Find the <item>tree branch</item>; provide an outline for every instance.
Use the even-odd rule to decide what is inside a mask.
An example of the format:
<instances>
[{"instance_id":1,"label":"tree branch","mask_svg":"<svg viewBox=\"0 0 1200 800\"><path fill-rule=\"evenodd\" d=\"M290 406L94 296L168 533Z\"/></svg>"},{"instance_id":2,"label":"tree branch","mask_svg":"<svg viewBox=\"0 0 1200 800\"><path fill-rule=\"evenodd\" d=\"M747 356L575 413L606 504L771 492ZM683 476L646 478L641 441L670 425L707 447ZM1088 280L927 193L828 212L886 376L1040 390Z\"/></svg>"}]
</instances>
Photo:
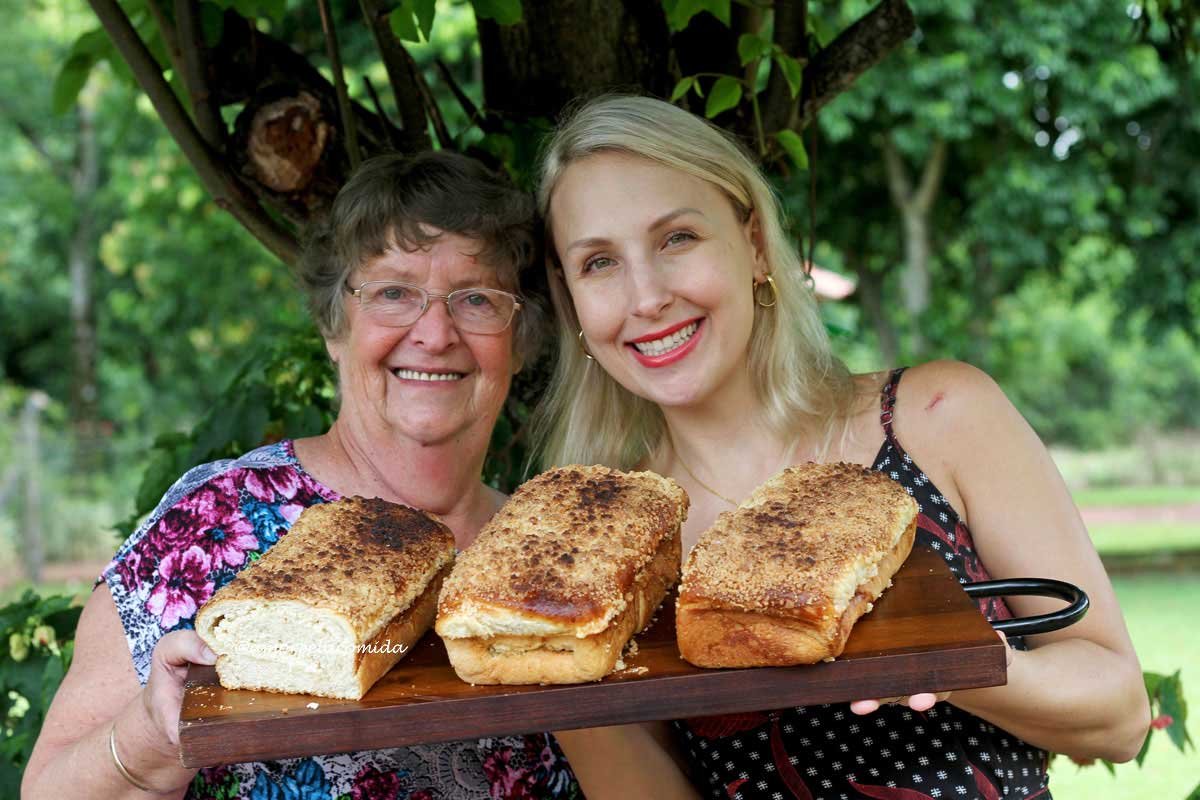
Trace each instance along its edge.
<instances>
[{"instance_id":1,"label":"tree branch","mask_svg":"<svg viewBox=\"0 0 1200 800\"><path fill-rule=\"evenodd\" d=\"M908 176L908 171L893 142L890 135L884 135L881 148L883 153L888 181L889 192L896 207L902 211L906 211L913 204L911 182Z\"/></svg>"},{"instance_id":2,"label":"tree branch","mask_svg":"<svg viewBox=\"0 0 1200 800\"><path fill-rule=\"evenodd\" d=\"M935 142L929 158L924 167L920 184L913 199L920 213L927 214L930 210L937 196L944 170L947 152L947 142L939 137Z\"/></svg>"},{"instance_id":3,"label":"tree branch","mask_svg":"<svg viewBox=\"0 0 1200 800\"><path fill-rule=\"evenodd\" d=\"M445 149L451 149L455 146L453 140L449 133L444 118L437 104L432 92L419 67L413 60L409 58L409 64L414 82L418 88L428 117L431 121L441 147Z\"/></svg>"},{"instance_id":4,"label":"tree branch","mask_svg":"<svg viewBox=\"0 0 1200 800\"><path fill-rule=\"evenodd\" d=\"M163 76L158 65L141 40L116 0L88 0L94 11L169 131L218 205L231 213L265 246L284 262L293 263L298 256L299 248L295 237L272 219L259 204L224 166L200 135Z\"/></svg>"},{"instance_id":5,"label":"tree branch","mask_svg":"<svg viewBox=\"0 0 1200 800\"><path fill-rule=\"evenodd\" d=\"M797 130L803 129L815 118L817 111L846 89L862 74L874 66L911 36L916 26L913 14L905 0L882 0L879 5L845 30L824 49L813 56L803 72L804 100L791 127Z\"/></svg>"},{"instance_id":6,"label":"tree branch","mask_svg":"<svg viewBox=\"0 0 1200 800\"><path fill-rule=\"evenodd\" d=\"M363 75L362 79L368 94L372 101L376 114L384 126L390 147L394 150L402 150L398 132L383 108L378 94L373 84L367 75Z\"/></svg>"},{"instance_id":7,"label":"tree branch","mask_svg":"<svg viewBox=\"0 0 1200 800\"><path fill-rule=\"evenodd\" d=\"M486 133L493 133L501 131L501 127L493 122L492 117L479 109L475 105L465 93L454 77L450 68L439 58L435 63L443 80L454 95L467 117L470 124L476 124Z\"/></svg>"},{"instance_id":8,"label":"tree branch","mask_svg":"<svg viewBox=\"0 0 1200 800\"><path fill-rule=\"evenodd\" d=\"M358 0L367 24L372 33L381 56L394 94L401 121L404 152L419 152L430 148L425 112L419 89L412 78L411 57L392 32L387 19L387 13L382 11L375 0Z\"/></svg>"},{"instance_id":9,"label":"tree branch","mask_svg":"<svg viewBox=\"0 0 1200 800\"><path fill-rule=\"evenodd\" d=\"M177 64L187 92L191 100L196 127L208 144L219 151L223 150L228 131L209 86L207 75L207 50L200 21L199 6L196 0L175 0L175 15L180 47L182 54L181 63Z\"/></svg>"},{"instance_id":10,"label":"tree branch","mask_svg":"<svg viewBox=\"0 0 1200 800\"><path fill-rule=\"evenodd\" d=\"M318 4L327 52L331 66L337 98L344 145L352 170L357 168L361 160L361 154L358 143L357 128L346 85L336 32L330 12L328 0L319 0Z\"/></svg>"},{"instance_id":11,"label":"tree branch","mask_svg":"<svg viewBox=\"0 0 1200 800\"><path fill-rule=\"evenodd\" d=\"M182 56L178 36L173 20L167 16L159 0L146 0L146 4L159 30L160 35L164 42L171 63L176 72L182 74L181 62Z\"/></svg>"},{"instance_id":12,"label":"tree branch","mask_svg":"<svg viewBox=\"0 0 1200 800\"><path fill-rule=\"evenodd\" d=\"M44 162L53 175L66 186L72 186L72 176L66 165L53 156L49 151L35 129L23 120L7 106L3 98L0 98L0 116L6 117Z\"/></svg>"},{"instance_id":13,"label":"tree branch","mask_svg":"<svg viewBox=\"0 0 1200 800\"><path fill-rule=\"evenodd\" d=\"M776 0L774 7L774 27L773 42L787 54L797 59L803 64L808 60L807 33L807 0ZM768 132L791 127L800 99L792 97L790 88L779 66L773 63L762 102L763 125Z\"/></svg>"}]
</instances>

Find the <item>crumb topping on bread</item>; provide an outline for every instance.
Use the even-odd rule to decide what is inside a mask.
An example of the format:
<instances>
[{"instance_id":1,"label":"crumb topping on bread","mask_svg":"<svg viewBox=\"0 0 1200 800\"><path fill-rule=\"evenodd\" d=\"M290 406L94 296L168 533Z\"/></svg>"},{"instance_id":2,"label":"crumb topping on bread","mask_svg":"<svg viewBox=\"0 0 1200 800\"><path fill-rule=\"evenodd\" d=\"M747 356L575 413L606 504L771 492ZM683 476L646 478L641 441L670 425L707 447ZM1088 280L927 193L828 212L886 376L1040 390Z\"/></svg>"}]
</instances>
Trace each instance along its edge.
<instances>
[{"instance_id":1,"label":"crumb topping on bread","mask_svg":"<svg viewBox=\"0 0 1200 800\"><path fill-rule=\"evenodd\" d=\"M443 524L418 510L378 499L353 497L307 508L288 531L266 554L213 595L208 605L215 607L223 600L280 601L292 600L339 614L346 619L360 642L370 638L397 614L407 608L440 570L454 560L454 534Z\"/></svg>"},{"instance_id":2,"label":"crumb topping on bread","mask_svg":"<svg viewBox=\"0 0 1200 800\"><path fill-rule=\"evenodd\" d=\"M626 473L600 466L569 466L548 471L523 484L485 527L470 548L460 555L452 574L445 584L439 602L438 633L445 637L571 634L583 638L602 630L625 609L636 575L650 562L664 541L677 534L688 508L688 496L674 481L650 472Z\"/></svg>"},{"instance_id":3,"label":"crumb topping on bread","mask_svg":"<svg viewBox=\"0 0 1200 800\"><path fill-rule=\"evenodd\" d=\"M901 485L874 471L846 463L808 464L785 469L762 485L738 509L721 514L695 545L684 568L679 601L735 610L762 611L778 615L812 619L842 614L859 587L878 573L878 563L894 548L917 513L916 504Z\"/></svg>"}]
</instances>

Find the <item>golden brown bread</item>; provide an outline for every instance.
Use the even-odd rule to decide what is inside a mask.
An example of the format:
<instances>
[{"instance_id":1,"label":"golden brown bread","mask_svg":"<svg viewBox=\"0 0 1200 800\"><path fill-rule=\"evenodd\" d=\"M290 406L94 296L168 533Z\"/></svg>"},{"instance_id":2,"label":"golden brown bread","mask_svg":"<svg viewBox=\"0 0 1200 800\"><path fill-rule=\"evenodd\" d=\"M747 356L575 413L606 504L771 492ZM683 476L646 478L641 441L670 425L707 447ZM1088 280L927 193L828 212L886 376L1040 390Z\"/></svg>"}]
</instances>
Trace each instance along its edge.
<instances>
[{"instance_id":1,"label":"golden brown bread","mask_svg":"<svg viewBox=\"0 0 1200 800\"><path fill-rule=\"evenodd\" d=\"M688 505L687 494L673 481L650 472L626 473L599 466L569 466L545 472L520 487L459 558L441 593L436 628L446 643L451 662L459 676L471 683L567 683L597 680L612 670L626 641L645 626L679 573L680 530Z\"/></svg>"},{"instance_id":2,"label":"golden brown bread","mask_svg":"<svg viewBox=\"0 0 1200 800\"><path fill-rule=\"evenodd\" d=\"M306 509L287 534L262 557L216 593L197 613L196 631L217 654L217 673L223 686L357 699L407 652L432 624L441 583L454 561L454 537L448 528L420 511L380 500L355 497Z\"/></svg>"},{"instance_id":3,"label":"golden brown bread","mask_svg":"<svg viewBox=\"0 0 1200 800\"><path fill-rule=\"evenodd\" d=\"M901 486L878 473L855 465L838 463L790 467L766 482L735 510L723 513L700 538L685 564L677 604L677 637L682 657L702 667L776 666L817 662L840 655L855 621L869 610L911 550L918 506Z\"/></svg>"}]
</instances>

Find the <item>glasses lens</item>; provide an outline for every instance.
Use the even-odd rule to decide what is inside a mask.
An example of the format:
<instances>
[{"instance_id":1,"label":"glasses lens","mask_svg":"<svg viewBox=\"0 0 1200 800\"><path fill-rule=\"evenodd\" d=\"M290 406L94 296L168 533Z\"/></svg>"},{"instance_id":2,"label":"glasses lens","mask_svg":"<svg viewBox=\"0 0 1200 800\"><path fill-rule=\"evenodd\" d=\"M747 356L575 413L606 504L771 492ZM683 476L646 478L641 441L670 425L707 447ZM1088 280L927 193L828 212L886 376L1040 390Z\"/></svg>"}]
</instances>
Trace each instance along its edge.
<instances>
[{"instance_id":1,"label":"glasses lens","mask_svg":"<svg viewBox=\"0 0 1200 800\"><path fill-rule=\"evenodd\" d=\"M424 290L403 283L372 282L362 285L361 302L364 310L380 323L389 325L404 326L414 323L420 315L426 301Z\"/></svg>"},{"instance_id":2,"label":"glasses lens","mask_svg":"<svg viewBox=\"0 0 1200 800\"><path fill-rule=\"evenodd\" d=\"M450 297L450 311L457 325L465 331L484 334L498 333L507 327L514 313L515 303L513 296L501 291L479 288L472 288L454 291Z\"/></svg>"}]
</instances>

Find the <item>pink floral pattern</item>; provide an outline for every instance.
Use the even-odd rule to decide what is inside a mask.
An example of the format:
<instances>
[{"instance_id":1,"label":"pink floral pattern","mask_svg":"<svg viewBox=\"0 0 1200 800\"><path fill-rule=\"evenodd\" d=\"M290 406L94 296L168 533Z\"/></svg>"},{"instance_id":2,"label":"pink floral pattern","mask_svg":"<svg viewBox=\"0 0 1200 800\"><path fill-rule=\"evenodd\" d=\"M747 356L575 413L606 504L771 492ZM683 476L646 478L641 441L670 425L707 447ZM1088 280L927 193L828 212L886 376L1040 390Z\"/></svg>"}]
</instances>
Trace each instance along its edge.
<instances>
[{"instance_id":1,"label":"pink floral pattern","mask_svg":"<svg viewBox=\"0 0 1200 800\"><path fill-rule=\"evenodd\" d=\"M248 453L240 459L203 465L190 471L174 485L148 520L123 544L101 577L111 592L128 639L135 669L142 683L147 679L154 646L167 631L193 627L195 612L214 592L264 553L283 536L307 506L339 499L338 493L314 480L298 463L289 440ZM432 800L500 798L580 798L577 781L552 736L516 736L268 762L232 764L200 770L185 797L218 800ZM444 767L448 764L477 764L475 770Z\"/></svg>"}]
</instances>

